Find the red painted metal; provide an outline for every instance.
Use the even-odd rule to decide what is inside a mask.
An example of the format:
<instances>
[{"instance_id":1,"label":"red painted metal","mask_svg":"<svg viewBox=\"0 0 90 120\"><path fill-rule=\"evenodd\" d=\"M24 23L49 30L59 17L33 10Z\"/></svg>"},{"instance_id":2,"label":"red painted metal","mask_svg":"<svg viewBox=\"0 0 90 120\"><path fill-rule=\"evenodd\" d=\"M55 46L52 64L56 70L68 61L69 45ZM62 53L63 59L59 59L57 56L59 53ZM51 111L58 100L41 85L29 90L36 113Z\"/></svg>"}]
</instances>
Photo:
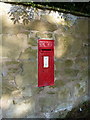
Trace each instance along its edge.
<instances>
[{"instance_id":1,"label":"red painted metal","mask_svg":"<svg viewBox=\"0 0 90 120\"><path fill-rule=\"evenodd\" d=\"M39 39L38 42L38 87L47 86L55 85L54 84L54 40Z\"/></svg>"}]
</instances>

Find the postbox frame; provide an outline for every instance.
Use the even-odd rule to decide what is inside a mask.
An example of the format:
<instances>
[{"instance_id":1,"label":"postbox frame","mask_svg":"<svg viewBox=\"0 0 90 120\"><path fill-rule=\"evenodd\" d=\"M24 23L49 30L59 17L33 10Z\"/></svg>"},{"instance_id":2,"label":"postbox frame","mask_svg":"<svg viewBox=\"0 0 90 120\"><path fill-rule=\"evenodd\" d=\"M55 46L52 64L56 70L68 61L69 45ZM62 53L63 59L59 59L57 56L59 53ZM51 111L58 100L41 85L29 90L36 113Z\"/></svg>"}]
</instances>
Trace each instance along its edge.
<instances>
[{"instance_id":1,"label":"postbox frame","mask_svg":"<svg viewBox=\"0 0 90 120\"><path fill-rule=\"evenodd\" d=\"M47 86L55 85L54 84L54 40L46 39L39 39L38 42L38 87ZM50 57L47 59L49 59L48 64L49 62L49 66L45 68L43 68L43 63L44 65L43 60L43 58L46 56ZM43 44L40 45L40 42L45 44L41 45ZM43 45L47 44L46 45L46 46ZM40 57L42 57L42 61L41 58ZM43 61L42 62L42 63L39 62ZM43 74L44 78L42 76Z\"/></svg>"}]
</instances>

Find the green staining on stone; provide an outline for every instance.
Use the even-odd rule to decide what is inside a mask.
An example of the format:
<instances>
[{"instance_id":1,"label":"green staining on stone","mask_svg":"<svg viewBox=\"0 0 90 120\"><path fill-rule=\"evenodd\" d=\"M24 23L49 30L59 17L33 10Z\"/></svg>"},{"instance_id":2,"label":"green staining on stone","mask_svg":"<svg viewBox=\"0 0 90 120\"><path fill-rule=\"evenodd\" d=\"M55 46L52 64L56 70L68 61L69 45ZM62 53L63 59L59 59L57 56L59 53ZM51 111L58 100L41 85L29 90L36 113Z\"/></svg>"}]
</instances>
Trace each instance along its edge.
<instances>
[{"instance_id":1,"label":"green staining on stone","mask_svg":"<svg viewBox=\"0 0 90 120\"><path fill-rule=\"evenodd\" d=\"M87 85L85 81L81 81L83 82L80 82L75 85L74 92L75 97L78 97L84 95L86 92L87 94Z\"/></svg>"},{"instance_id":2,"label":"green staining on stone","mask_svg":"<svg viewBox=\"0 0 90 120\"><path fill-rule=\"evenodd\" d=\"M8 71L9 69L9 73L16 73L18 70L18 68L9 68Z\"/></svg>"},{"instance_id":3,"label":"green staining on stone","mask_svg":"<svg viewBox=\"0 0 90 120\"><path fill-rule=\"evenodd\" d=\"M23 51L19 59L28 59L26 60L31 59L35 59L37 56L37 50L33 50L30 46L29 48L25 49L24 53Z\"/></svg>"},{"instance_id":4,"label":"green staining on stone","mask_svg":"<svg viewBox=\"0 0 90 120\"><path fill-rule=\"evenodd\" d=\"M48 33L37 32L36 34L36 38L52 38L52 36L53 38L52 33L46 32Z\"/></svg>"},{"instance_id":5,"label":"green staining on stone","mask_svg":"<svg viewBox=\"0 0 90 120\"><path fill-rule=\"evenodd\" d=\"M69 77L76 77L79 72L79 70L75 69L65 69L64 72L65 70L65 75Z\"/></svg>"},{"instance_id":6,"label":"green staining on stone","mask_svg":"<svg viewBox=\"0 0 90 120\"><path fill-rule=\"evenodd\" d=\"M56 92L50 91L48 91L47 94L52 94L50 95L55 94L56 94Z\"/></svg>"},{"instance_id":7,"label":"green staining on stone","mask_svg":"<svg viewBox=\"0 0 90 120\"><path fill-rule=\"evenodd\" d=\"M17 61L8 61L4 64L9 65L14 65L15 63L15 65L20 63Z\"/></svg>"},{"instance_id":8,"label":"green staining on stone","mask_svg":"<svg viewBox=\"0 0 90 120\"><path fill-rule=\"evenodd\" d=\"M62 87L66 84L61 80L57 80L56 79L55 84L54 86L57 87Z\"/></svg>"},{"instance_id":9,"label":"green staining on stone","mask_svg":"<svg viewBox=\"0 0 90 120\"><path fill-rule=\"evenodd\" d=\"M24 87L28 85L32 86L32 85L36 86L37 84L37 62L35 61L23 61L23 70L22 74L17 75L16 78L16 83L19 85L17 86Z\"/></svg>"}]
</instances>

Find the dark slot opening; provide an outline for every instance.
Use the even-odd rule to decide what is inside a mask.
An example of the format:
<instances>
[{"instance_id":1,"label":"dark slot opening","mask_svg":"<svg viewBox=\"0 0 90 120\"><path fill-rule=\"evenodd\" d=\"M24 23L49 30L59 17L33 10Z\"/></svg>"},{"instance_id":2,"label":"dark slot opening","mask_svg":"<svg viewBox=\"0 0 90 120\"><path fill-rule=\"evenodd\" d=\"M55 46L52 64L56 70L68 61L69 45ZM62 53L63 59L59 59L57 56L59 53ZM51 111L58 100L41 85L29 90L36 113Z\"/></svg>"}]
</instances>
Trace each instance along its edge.
<instances>
[{"instance_id":1,"label":"dark slot opening","mask_svg":"<svg viewBox=\"0 0 90 120\"><path fill-rule=\"evenodd\" d=\"M53 49L42 49L42 51L51 51Z\"/></svg>"}]
</instances>

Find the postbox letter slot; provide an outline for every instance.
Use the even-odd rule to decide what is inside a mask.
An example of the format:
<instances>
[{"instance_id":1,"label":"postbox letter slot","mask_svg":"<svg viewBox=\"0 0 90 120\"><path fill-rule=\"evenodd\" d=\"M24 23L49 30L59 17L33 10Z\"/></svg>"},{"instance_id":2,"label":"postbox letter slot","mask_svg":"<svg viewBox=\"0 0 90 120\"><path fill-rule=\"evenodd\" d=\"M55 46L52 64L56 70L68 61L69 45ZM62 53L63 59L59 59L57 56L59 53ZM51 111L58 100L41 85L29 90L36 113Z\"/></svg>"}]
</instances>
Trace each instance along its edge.
<instances>
[{"instance_id":1,"label":"postbox letter slot","mask_svg":"<svg viewBox=\"0 0 90 120\"><path fill-rule=\"evenodd\" d=\"M43 58L44 62L44 68L48 68L49 64L48 65L49 61L49 56L44 56L44 60Z\"/></svg>"},{"instance_id":2,"label":"postbox letter slot","mask_svg":"<svg viewBox=\"0 0 90 120\"><path fill-rule=\"evenodd\" d=\"M53 49L42 49L42 51L51 51Z\"/></svg>"}]
</instances>

